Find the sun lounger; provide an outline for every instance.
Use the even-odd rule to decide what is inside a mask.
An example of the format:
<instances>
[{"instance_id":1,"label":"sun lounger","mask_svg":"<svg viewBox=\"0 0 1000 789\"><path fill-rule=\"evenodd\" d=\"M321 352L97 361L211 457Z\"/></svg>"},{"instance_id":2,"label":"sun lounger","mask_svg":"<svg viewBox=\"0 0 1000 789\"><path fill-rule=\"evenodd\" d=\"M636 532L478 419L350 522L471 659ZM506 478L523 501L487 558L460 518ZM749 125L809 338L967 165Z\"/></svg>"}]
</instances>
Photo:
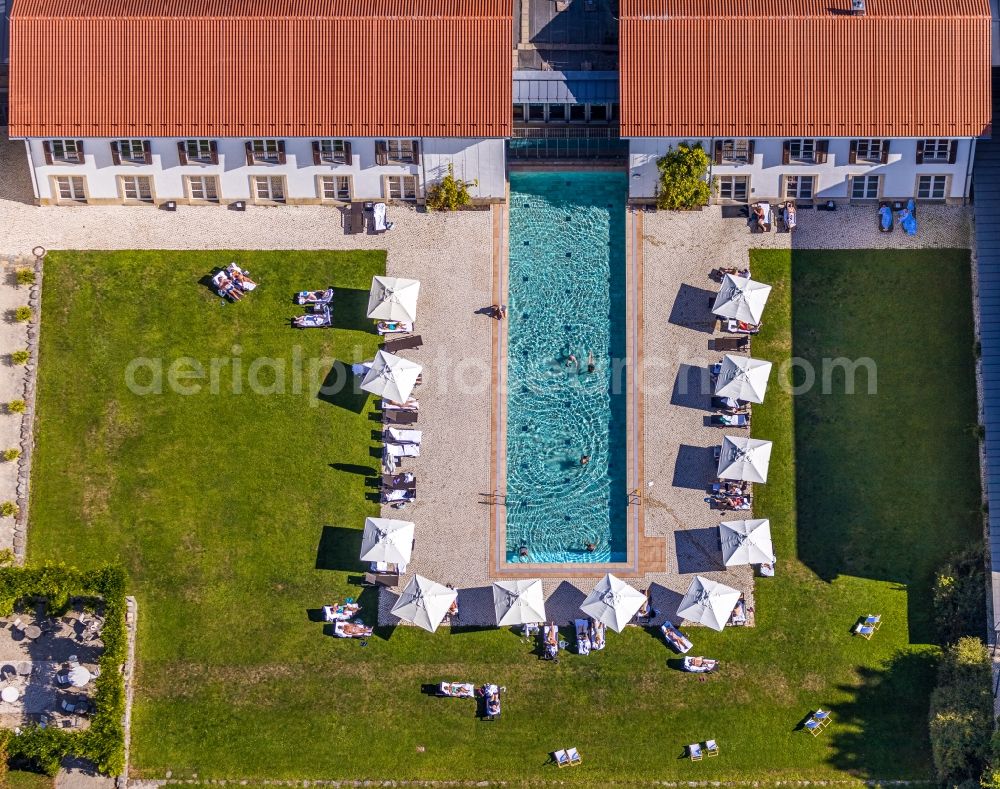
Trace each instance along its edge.
<instances>
[{"instance_id":1,"label":"sun lounger","mask_svg":"<svg viewBox=\"0 0 1000 789\"><path fill-rule=\"evenodd\" d=\"M360 202L353 202L347 210L345 214L345 230L347 234L358 234L363 232L365 223L364 204Z\"/></svg>"},{"instance_id":2,"label":"sun lounger","mask_svg":"<svg viewBox=\"0 0 1000 789\"><path fill-rule=\"evenodd\" d=\"M383 412L392 411L418 412L419 408L419 401L411 396L405 403L399 403L383 398L381 402L381 408Z\"/></svg>"},{"instance_id":3,"label":"sun lounger","mask_svg":"<svg viewBox=\"0 0 1000 789\"><path fill-rule=\"evenodd\" d=\"M482 686L479 692L485 701L485 711L487 720L493 720L501 715L500 694L506 689L498 687L495 683L487 683Z\"/></svg>"},{"instance_id":4,"label":"sun lounger","mask_svg":"<svg viewBox=\"0 0 1000 789\"><path fill-rule=\"evenodd\" d=\"M372 627L350 622L338 621L334 624L334 635L341 638L366 638L372 635L373 629Z\"/></svg>"},{"instance_id":5,"label":"sun lounger","mask_svg":"<svg viewBox=\"0 0 1000 789\"><path fill-rule=\"evenodd\" d=\"M745 600L741 598L736 604L731 614L729 621L729 625L734 626L744 626L748 623Z\"/></svg>"},{"instance_id":6,"label":"sun lounger","mask_svg":"<svg viewBox=\"0 0 1000 789\"><path fill-rule=\"evenodd\" d=\"M723 282L725 275L737 276L749 278L751 276L749 268L740 269L736 267L719 267L712 270L709 275L712 280L720 283Z\"/></svg>"},{"instance_id":7,"label":"sun lounger","mask_svg":"<svg viewBox=\"0 0 1000 789\"><path fill-rule=\"evenodd\" d=\"M223 298L229 298L234 301L238 300L237 287L224 270L221 270L212 276L212 282L216 289L219 296Z\"/></svg>"},{"instance_id":8,"label":"sun lounger","mask_svg":"<svg viewBox=\"0 0 1000 789\"><path fill-rule=\"evenodd\" d=\"M295 298L296 303L300 305L313 304L329 304L333 302L334 290L332 286L325 290L303 291L298 293Z\"/></svg>"},{"instance_id":9,"label":"sun lounger","mask_svg":"<svg viewBox=\"0 0 1000 789\"><path fill-rule=\"evenodd\" d=\"M383 587L392 588L398 586L400 577L399 573L376 573L370 572L365 574L362 585L370 587Z\"/></svg>"},{"instance_id":10,"label":"sun lounger","mask_svg":"<svg viewBox=\"0 0 1000 789\"><path fill-rule=\"evenodd\" d=\"M716 669L718 662L717 660L700 657L690 657L686 656L683 660L683 670L692 673L710 673Z\"/></svg>"},{"instance_id":11,"label":"sun lounger","mask_svg":"<svg viewBox=\"0 0 1000 789\"><path fill-rule=\"evenodd\" d=\"M859 622L853 631L855 635L859 635L869 641L874 634L877 628Z\"/></svg>"},{"instance_id":12,"label":"sun lounger","mask_svg":"<svg viewBox=\"0 0 1000 789\"><path fill-rule=\"evenodd\" d=\"M700 743L696 743L688 746L689 757L691 761L695 761L702 760L703 755Z\"/></svg>"},{"instance_id":13,"label":"sun lounger","mask_svg":"<svg viewBox=\"0 0 1000 789\"><path fill-rule=\"evenodd\" d=\"M718 744L715 740L707 740L705 744L705 752L708 757L717 756L720 751Z\"/></svg>"},{"instance_id":14,"label":"sun lounger","mask_svg":"<svg viewBox=\"0 0 1000 789\"><path fill-rule=\"evenodd\" d=\"M710 416L710 425L717 428L732 427L741 428L750 426L750 416L747 414L716 414Z\"/></svg>"},{"instance_id":15,"label":"sun lounger","mask_svg":"<svg viewBox=\"0 0 1000 789\"><path fill-rule=\"evenodd\" d=\"M380 502L384 504L391 504L398 506L406 503L410 503L416 500L416 487L406 489L383 490L380 497Z\"/></svg>"},{"instance_id":16,"label":"sun lounger","mask_svg":"<svg viewBox=\"0 0 1000 789\"><path fill-rule=\"evenodd\" d=\"M558 767L561 768L570 764L568 755L565 750L559 750L552 752L553 759Z\"/></svg>"},{"instance_id":17,"label":"sun lounger","mask_svg":"<svg viewBox=\"0 0 1000 789\"><path fill-rule=\"evenodd\" d=\"M591 620L590 631L591 646L593 650L601 650L605 648L606 644L605 634L606 630L604 623L596 620Z\"/></svg>"},{"instance_id":18,"label":"sun lounger","mask_svg":"<svg viewBox=\"0 0 1000 789\"><path fill-rule=\"evenodd\" d=\"M296 317L293 321L293 326L297 328L327 328L332 326L332 318L329 306L324 304L314 307L314 311L308 314Z\"/></svg>"},{"instance_id":19,"label":"sun lounger","mask_svg":"<svg viewBox=\"0 0 1000 789\"><path fill-rule=\"evenodd\" d=\"M804 724L804 728L814 736L818 736L823 729L822 723L811 716Z\"/></svg>"},{"instance_id":20,"label":"sun lounger","mask_svg":"<svg viewBox=\"0 0 1000 789\"><path fill-rule=\"evenodd\" d=\"M377 233L381 233L393 228L393 223L387 220L387 207L385 203L380 202L373 205L372 224L373 232Z\"/></svg>"},{"instance_id":21,"label":"sun lounger","mask_svg":"<svg viewBox=\"0 0 1000 789\"><path fill-rule=\"evenodd\" d=\"M391 426L385 429L384 434L384 439L387 443L406 444L413 444L417 445L421 444L422 430L408 429Z\"/></svg>"},{"instance_id":22,"label":"sun lounger","mask_svg":"<svg viewBox=\"0 0 1000 789\"><path fill-rule=\"evenodd\" d=\"M353 603L347 603L343 604L327 605L322 607L325 622L341 621L345 621L354 617L361 609L360 605Z\"/></svg>"},{"instance_id":23,"label":"sun lounger","mask_svg":"<svg viewBox=\"0 0 1000 789\"><path fill-rule=\"evenodd\" d=\"M762 324L750 324L734 319L728 319L725 323L725 331L731 334L752 335L757 334L760 330Z\"/></svg>"},{"instance_id":24,"label":"sun lounger","mask_svg":"<svg viewBox=\"0 0 1000 789\"><path fill-rule=\"evenodd\" d=\"M717 338L709 341L709 349L718 352L744 352L749 350L749 338L745 336L741 337L725 338Z\"/></svg>"},{"instance_id":25,"label":"sun lounger","mask_svg":"<svg viewBox=\"0 0 1000 789\"><path fill-rule=\"evenodd\" d=\"M825 711L821 709L817 709L812 715L812 719L820 723L821 727L824 727L830 723L831 718L831 714L829 711Z\"/></svg>"},{"instance_id":26,"label":"sun lounger","mask_svg":"<svg viewBox=\"0 0 1000 789\"><path fill-rule=\"evenodd\" d=\"M693 645L686 635L684 634L669 621L665 621L661 628L668 644L676 651L681 654L685 654L691 649Z\"/></svg>"},{"instance_id":27,"label":"sun lounger","mask_svg":"<svg viewBox=\"0 0 1000 789\"><path fill-rule=\"evenodd\" d=\"M870 614L865 617L863 624L870 627L877 631L880 626L881 622L881 615L870 615Z\"/></svg>"},{"instance_id":28,"label":"sun lounger","mask_svg":"<svg viewBox=\"0 0 1000 789\"><path fill-rule=\"evenodd\" d=\"M747 511L752 509L752 496L737 496L713 495L703 499L710 505L710 509L729 511Z\"/></svg>"},{"instance_id":29,"label":"sun lounger","mask_svg":"<svg viewBox=\"0 0 1000 789\"><path fill-rule=\"evenodd\" d=\"M454 698L475 698L475 686L471 683L441 682L439 688L438 695Z\"/></svg>"},{"instance_id":30,"label":"sun lounger","mask_svg":"<svg viewBox=\"0 0 1000 789\"><path fill-rule=\"evenodd\" d=\"M543 650L543 658L553 660L558 660L559 640L559 631L557 626L553 625L545 625L542 630Z\"/></svg>"},{"instance_id":31,"label":"sun lounger","mask_svg":"<svg viewBox=\"0 0 1000 789\"><path fill-rule=\"evenodd\" d=\"M418 422L418 413L415 411L396 411L388 410L383 412L382 416L385 424L409 425Z\"/></svg>"},{"instance_id":32,"label":"sun lounger","mask_svg":"<svg viewBox=\"0 0 1000 789\"><path fill-rule=\"evenodd\" d=\"M880 206L877 213L877 224L879 231L885 233L894 231L894 218L892 209L887 202L883 202Z\"/></svg>"},{"instance_id":33,"label":"sun lounger","mask_svg":"<svg viewBox=\"0 0 1000 789\"><path fill-rule=\"evenodd\" d=\"M404 350L416 349L422 347L422 337L419 335L412 335L410 336L386 341L383 346L383 350L390 353L397 353Z\"/></svg>"},{"instance_id":34,"label":"sun lounger","mask_svg":"<svg viewBox=\"0 0 1000 789\"><path fill-rule=\"evenodd\" d=\"M740 401L734 398L717 396L712 396L711 401L711 408L715 410L719 410L733 413L747 407L747 404Z\"/></svg>"},{"instance_id":35,"label":"sun lounger","mask_svg":"<svg viewBox=\"0 0 1000 789\"><path fill-rule=\"evenodd\" d=\"M570 765L576 765L582 763L582 758L579 753L575 747L567 749L566 753L569 760Z\"/></svg>"},{"instance_id":36,"label":"sun lounger","mask_svg":"<svg viewBox=\"0 0 1000 789\"><path fill-rule=\"evenodd\" d=\"M415 475L411 472L404 472L400 474L383 474L381 482L383 489L406 489L415 487Z\"/></svg>"},{"instance_id":37,"label":"sun lounger","mask_svg":"<svg viewBox=\"0 0 1000 789\"><path fill-rule=\"evenodd\" d=\"M410 443L406 444L400 444L391 442L384 443L385 453L394 458L411 458L420 456L420 448L419 444Z\"/></svg>"},{"instance_id":38,"label":"sun lounger","mask_svg":"<svg viewBox=\"0 0 1000 789\"><path fill-rule=\"evenodd\" d=\"M379 321L376 325L377 332L383 336L395 334L407 334L413 331L413 325L411 322L393 321Z\"/></svg>"},{"instance_id":39,"label":"sun lounger","mask_svg":"<svg viewBox=\"0 0 1000 789\"><path fill-rule=\"evenodd\" d=\"M589 624L587 620L583 619L575 619L577 650L580 655L587 655L591 650L591 644L589 636Z\"/></svg>"}]
</instances>

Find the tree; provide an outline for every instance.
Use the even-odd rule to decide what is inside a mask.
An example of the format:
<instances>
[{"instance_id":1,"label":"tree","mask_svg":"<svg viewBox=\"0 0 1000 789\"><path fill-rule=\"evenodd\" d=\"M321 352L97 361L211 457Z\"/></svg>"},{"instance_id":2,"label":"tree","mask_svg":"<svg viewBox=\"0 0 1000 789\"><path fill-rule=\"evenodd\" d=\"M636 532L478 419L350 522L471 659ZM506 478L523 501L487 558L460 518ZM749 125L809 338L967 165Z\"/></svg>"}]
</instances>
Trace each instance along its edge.
<instances>
[{"instance_id":1,"label":"tree","mask_svg":"<svg viewBox=\"0 0 1000 789\"><path fill-rule=\"evenodd\" d=\"M980 778L987 763L993 729L992 721L991 666L989 654L983 642L974 637L963 637L945 650L938 672L938 683L931 696L929 725L933 759L940 782L957 785L965 780Z\"/></svg>"},{"instance_id":2,"label":"tree","mask_svg":"<svg viewBox=\"0 0 1000 789\"><path fill-rule=\"evenodd\" d=\"M659 190L657 200L657 207L672 210L692 208L707 204L710 194L707 178L709 158L699 142L692 147L683 143L670 150L656 162L659 172Z\"/></svg>"},{"instance_id":3,"label":"tree","mask_svg":"<svg viewBox=\"0 0 1000 789\"><path fill-rule=\"evenodd\" d=\"M469 187L478 185L478 181L465 182L455 178L452 165L449 163L447 175L431 187L427 196L426 203L429 210L443 210L454 211L471 203L471 196L469 192Z\"/></svg>"}]
</instances>

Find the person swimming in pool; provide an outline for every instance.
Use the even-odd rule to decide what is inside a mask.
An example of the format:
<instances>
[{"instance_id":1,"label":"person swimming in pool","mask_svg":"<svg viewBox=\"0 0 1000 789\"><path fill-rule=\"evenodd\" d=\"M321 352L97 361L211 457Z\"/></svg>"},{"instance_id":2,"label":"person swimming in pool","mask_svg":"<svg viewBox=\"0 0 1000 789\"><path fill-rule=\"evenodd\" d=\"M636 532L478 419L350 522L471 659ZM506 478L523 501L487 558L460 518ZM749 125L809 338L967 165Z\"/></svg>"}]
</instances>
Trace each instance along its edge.
<instances>
[{"instance_id":1,"label":"person swimming in pool","mask_svg":"<svg viewBox=\"0 0 1000 789\"><path fill-rule=\"evenodd\" d=\"M588 464L590 461L590 456L585 454L586 455L582 455L580 460L580 464L584 466Z\"/></svg>"},{"instance_id":2,"label":"person swimming in pool","mask_svg":"<svg viewBox=\"0 0 1000 789\"><path fill-rule=\"evenodd\" d=\"M588 360L587 369L588 373L593 373L596 368L595 360L592 350L588 354Z\"/></svg>"}]
</instances>

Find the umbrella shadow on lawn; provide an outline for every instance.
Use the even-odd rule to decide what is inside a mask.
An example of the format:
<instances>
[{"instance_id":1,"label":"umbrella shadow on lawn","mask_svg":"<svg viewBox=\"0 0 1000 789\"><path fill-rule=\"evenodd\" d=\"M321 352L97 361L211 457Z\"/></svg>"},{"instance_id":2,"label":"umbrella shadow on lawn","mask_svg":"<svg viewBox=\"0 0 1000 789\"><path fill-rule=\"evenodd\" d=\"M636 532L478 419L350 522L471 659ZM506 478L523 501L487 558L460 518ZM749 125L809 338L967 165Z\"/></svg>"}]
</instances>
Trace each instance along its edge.
<instances>
[{"instance_id":1,"label":"umbrella shadow on lawn","mask_svg":"<svg viewBox=\"0 0 1000 789\"><path fill-rule=\"evenodd\" d=\"M679 530L675 532L675 544L679 574L692 574L726 570L719 542L719 531L718 527L705 528Z\"/></svg>"},{"instance_id":2,"label":"umbrella shadow on lawn","mask_svg":"<svg viewBox=\"0 0 1000 789\"><path fill-rule=\"evenodd\" d=\"M343 288L334 288L332 316L332 323L334 328L356 331L372 334L376 333L375 321L367 317L370 290Z\"/></svg>"},{"instance_id":3,"label":"umbrella shadow on lawn","mask_svg":"<svg viewBox=\"0 0 1000 789\"><path fill-rule=\"evenodd\" d=\"M689 328L693 330L710 334L714 331L715 317L711 311L711 304L717 296L716 292L682 283L675 298L668 321L672 324Z\"/></svg>"},{"instance_id":4,"label":"umbrella shadow on lawn","mask_svg":"<svg viewBox=\"0 0 1000 789\"><path fill-rule=\"evenodd\" d=\"M324 525L317 550L315 568L321 570L358 571L361 563L358 557L361 553L362 533L361 529Z\"/></svg>"},{"instance_id":5,"label":"umbrella shadow on lawn","mask_svg":"<svg viewBox=\"0 0 1000 789\"><path fill-rule=\"evenodd\" d=\"M360 388L359 381L352 371L350 365L337 359L333 364L317 394L317 399L325 403L339 407L357 414L363 412L370 394Z\"/></svg>"},{"instance_id":6,"label":"umbrella shadow on lawn","mask_svg":"<svg viewBox=\"0 0 1000 789\"><path fill-rule=\"evenodd\" d=\"M710 447L703 447L681 444L676 458L672 482L672 487L699 490L705 490L709 480L715 478L714 448Z\"/></svg>"}]
</instances>

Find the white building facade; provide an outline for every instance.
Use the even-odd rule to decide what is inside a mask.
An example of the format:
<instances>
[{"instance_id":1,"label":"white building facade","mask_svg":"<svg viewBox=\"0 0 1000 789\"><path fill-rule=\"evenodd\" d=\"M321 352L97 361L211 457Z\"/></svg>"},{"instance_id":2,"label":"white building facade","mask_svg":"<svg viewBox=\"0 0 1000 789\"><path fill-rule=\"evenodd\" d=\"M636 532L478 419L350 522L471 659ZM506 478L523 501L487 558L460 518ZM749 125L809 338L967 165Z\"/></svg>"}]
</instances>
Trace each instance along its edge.
<instances>
[{"instance_id":1,"label":"white building facade","mask_svg":"<svg viewBox=\"0 0 1000 789\"><path fill-rule=\"evenodd\" d=\"M800 202L903 201L911 197L924 201L963 203L968 199L976 139L936 138L763 138L722 139L636 138L629 142L630 198L638 203L655 201L658 189L657 160L674 146L700 144L709 155L712 202L723 203L796 200Z\"/></svg>"},{"instance_id":2,"label":"white building facade","mask_svg":"<svg viewBox=\"0 0 1000 789\"><path fill-rule=\"evenodd\" d=\"M182 205L227 204L239 201L266 205L340 203L355 201L419 201L452 167L455 177L470 183L469 192L475 200L487 202L505 199L505 142L501 139L439 138L172 138L146 138L24 139L39 204L162 204L170 200Z\"/></svg>"}]
</instances>

